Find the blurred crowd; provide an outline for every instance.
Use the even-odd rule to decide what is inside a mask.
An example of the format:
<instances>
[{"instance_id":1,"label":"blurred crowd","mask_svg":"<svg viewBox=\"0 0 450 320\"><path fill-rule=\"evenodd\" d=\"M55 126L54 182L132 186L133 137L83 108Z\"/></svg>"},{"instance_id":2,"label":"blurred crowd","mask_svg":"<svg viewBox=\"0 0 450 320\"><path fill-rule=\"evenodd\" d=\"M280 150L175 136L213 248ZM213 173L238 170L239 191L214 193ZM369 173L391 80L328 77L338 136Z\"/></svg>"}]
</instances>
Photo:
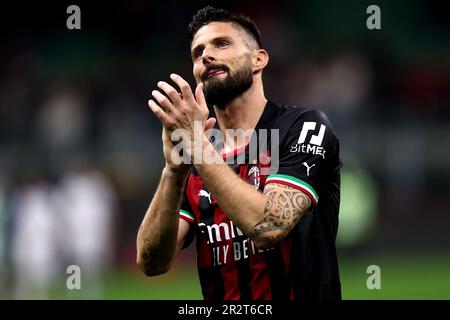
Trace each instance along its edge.
<instances>
[{"instance_id":1,"label":"blurred crowd","mask_svg":"<svg viewBox=\"0 0 450 320\"><path fill-rule=\"evenodd\" d=\"M59 280L62 284L68 266L76 265L82 270L85 288L94 298L101 294L101 275L112 261L114 218L116 210L116 197L108 181L102 173L93 167L79 161L68 165L56 183L38 171L31 172L11 188L9 194L5 192L5 186L1 185L0 191L1 207L0 258L2 287L11 289L15 298L34 298L43 299L48 298L50 288Z\"/></svg>"},{"instance_id":2,"label":"blurred crowd","mask_svg":"<svg viewBox=\"0 0 450 320\"><path fill-rule=\"evenodd\" d=\"M138 0L132 6L121 2L111 5L108 18L94 18L103 11L101 7L82 7L82 31L66 31L62 22L51 15L35 30L31 25L16 25L1 44L0 75L0 286L18 298L34 297L45 298L53 282L65 277L67 265L78 265L86 277L94 297L101 296L101 275L107 268L133 264L136 231L158 181L160 171L164 163L161 150L161 126L147 108L147 101L158 80L167 79L170 72L178 72L192 83L191 66L185 28L195 8L193 4L182 7L170 3L165 9ZM226 7L248 13L258 24L271 59L264 76L267 97L281 104L294 104L319 108L327 113L341 140L341 152L346 172L362 172L377 189L378 241L371 246L391 247L429 243L433 247L437 242L444 248L450 248L450 239L443 230L450 221L446 214L450 208L445 190L449 188L450 138L450 46L440 41L450 35L450 25L434 5L415 0L406 10L409 14L401 21L389 20L389 11L404 9L401 5L384 5L382 31L369 32L365 27L364 8L355 4L346 9L327 6L328 0L320 8L308 1L288 2L251 1L246 5ZM354 28L351 15L338 24L326 20L346 11L362 11L361 28ZM425 227L420 215L427 210L427 228L436 232L426 240L413 233ZM421 40L434 38L422 48ZM124 21L119 27L113 19ZM161 14L147 15L159 9ZM170 12L172 24L166 23ZM407 219L416 220L405 226ZM1 289L0 297L8 295ZM160 24L166 29L162 35ZM396 29L387 35L389 28Z\"/></svg>"}]
</instances>

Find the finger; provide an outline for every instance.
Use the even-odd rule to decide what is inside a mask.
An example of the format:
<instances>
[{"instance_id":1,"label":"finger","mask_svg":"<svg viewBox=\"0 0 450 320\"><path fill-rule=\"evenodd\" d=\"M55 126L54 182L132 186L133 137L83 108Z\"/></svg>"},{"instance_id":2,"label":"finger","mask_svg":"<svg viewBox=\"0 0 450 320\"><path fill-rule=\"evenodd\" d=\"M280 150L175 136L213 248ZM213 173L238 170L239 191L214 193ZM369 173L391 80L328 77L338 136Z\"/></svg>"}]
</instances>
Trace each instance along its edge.
<instances>
[{"instance_id":1,"label":"finger","mask_svg":"<svg viewBox=\"0 0 450 320\"><path fill-rule=\"evenodd\" d=\"M196 100L199 105L203 108L208 108L207 105L204 95L203 90L203 83L199 83L196 88L195 93Z\"/></svg>"},{"instance_id":2,"label":"finger","mask_svg":"<svg viewBox=\"0 0 450 320\"><path fill-rule=\"evenodd\" d=\"M171 113L176 113L176 109L172 102L164 95L160 92L157 90L153 90L152 93L152 95L160 105L162 107L163 107L166 112Z\"/></svg>"},{"instance_id":3,"label":"finger","mask_svg":"<svg viewBox=\"0 0 450 320\"><path fill-rule=\"evenodd\" d=\"M176 84L180 89L183 96L183 99L185 99L189 101L194 101L194 97L192 91L192 90L188 82L186 81L180 76L178 74L172 73L170 76L171 80L175 82Z\"/></svg>"},{"instance_id":4,"label":"finger","mask_svg":"<svg viewBox=\"0 0 450 320\"><path fill-rule=\"evenodd\" d=\"M166 82L162 81L159 81L157 84L158 87L165 92L170 99L176 106L180 106L182 102L180 95L175 88Z\"/></svg>"},{"instance_id":5,"label":"finger","mask_svg":"<svg viewBox=\"0 0 450 320\"><path fill-rule=\"evenodd\" d=\"M149 99L148 103L149 107L158 119L160 120L164 127L165 127L169 129L174 125L172 118L169 116L167 114L155 101Z\"/></svg>"},{"instance_id":6,"label":"finger","mask_svg":"<svg viewBox=\"0 0 450 320\"><path fill-rule=\"evenodd\" d=\"M216 123L216 119L214 118L209 118L206 122L205 127L205 131L212 129Z\"/></svg>"}]
</instances>

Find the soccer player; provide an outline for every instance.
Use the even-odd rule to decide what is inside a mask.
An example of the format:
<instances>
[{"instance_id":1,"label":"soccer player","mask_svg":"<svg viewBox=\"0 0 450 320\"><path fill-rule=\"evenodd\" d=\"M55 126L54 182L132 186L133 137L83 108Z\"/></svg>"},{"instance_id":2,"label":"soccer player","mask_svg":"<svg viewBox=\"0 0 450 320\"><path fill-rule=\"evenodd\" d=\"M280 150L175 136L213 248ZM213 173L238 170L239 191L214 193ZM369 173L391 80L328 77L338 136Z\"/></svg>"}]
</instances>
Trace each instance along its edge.
<instances>
[{"instance_id":1,"label":"soccer player","mask_svg":"<svg viewBox=\"0 0 450 320\"><path fill-rule=\"evenodd\" d=\"M240 299L251 300L341 300L341 292L335 241L337 231L340 194L340 175L339 142L327 117L318 110L292 106L280 106L266 99L263 88L262 74L269 61L268 52L262 48L259 31L248 17L220 9L206 7L196 13L189 27L194 75L197 85L193 93L187 82L177 74L170 74L173 85L163 81L157 83L159 90L152 91L153 99L148 102L150 108L163 125L162 140L166 162L158 187L139 229L137 240L137 264L146 275L151 276L167 272L180 250L196 239L198 272L203 295L206 300ZM213 128L220 129L223 138L221 143L207 135ZM252 151L253 141L259 141L257 152ZM235 135L227 135L226 130L237 130ZM174 136L184 132L181 142ZM261 135L262 129L269 130L269 134ZM270 158L270 170L266 167Z\"/></svg>"}]
</instances>

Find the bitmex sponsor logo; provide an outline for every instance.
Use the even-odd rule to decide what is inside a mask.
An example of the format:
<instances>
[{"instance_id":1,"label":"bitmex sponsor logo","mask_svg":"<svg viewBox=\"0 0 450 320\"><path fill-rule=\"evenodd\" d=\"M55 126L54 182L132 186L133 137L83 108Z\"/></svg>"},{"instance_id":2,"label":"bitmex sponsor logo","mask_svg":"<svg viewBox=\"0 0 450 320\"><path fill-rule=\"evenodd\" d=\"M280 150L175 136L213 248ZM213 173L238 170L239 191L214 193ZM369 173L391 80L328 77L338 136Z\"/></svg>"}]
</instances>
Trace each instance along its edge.
<instances>
[{"instance_id":1,"label":"bitmex sponsor logo","mask_svg":"<svg viewBox=\"0 0 450 320\"><path fill-rule=\"evenodd\" d=\"M251 254L255 255L272 249L264 249L266 250L257 249L252 241L247 237L244 234L241 230L234 225L232 221L227 222L223 222L219 224L206 225L205 223L199 223L198 225L202 234L207 238L207 244L211 247L214 266L217 266L225 264L231 261L238 261L242 259L247 259ZM233 240L233 242L227 241L229 240Z\"/></svg>"},{"instance_id":2,"label":"bitmex sponsor logo","mask_svg":"<svg viewBox=\"0 0 450 320\"><path fill-rule=\"evenodd\" d=\"M325 160L325 153L326 153L325 149L321 146L323 141L326 129L326 126L321 123L319 131L316 135L311 135L309 143L305 143L308 135L308 131L316 131L317 122L304 122L297 144L290 146L290 152L293 153L299 152L300 153L305 153L322 156Z\"/></svg>"}]
</instances>

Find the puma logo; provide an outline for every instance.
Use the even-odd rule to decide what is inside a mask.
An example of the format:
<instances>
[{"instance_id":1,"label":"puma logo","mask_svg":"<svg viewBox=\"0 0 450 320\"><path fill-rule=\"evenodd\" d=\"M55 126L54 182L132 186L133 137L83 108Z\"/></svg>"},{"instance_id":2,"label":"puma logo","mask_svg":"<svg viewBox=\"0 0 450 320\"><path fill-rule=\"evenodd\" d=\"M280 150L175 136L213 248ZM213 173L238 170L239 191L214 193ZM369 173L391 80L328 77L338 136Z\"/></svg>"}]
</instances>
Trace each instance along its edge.
<instances>
[{"instance_id":1,"label":"puma logo","mask_svg":"<svg viewBox=\"0 0 450 320\"><path fill-rule=\"evenodd\" d=\"M316 165L314 164L313 164L310 166L308 166L307 162L303 162L302 164L306 167L307 171L307 175L308 177L310 173L310 169Z\"/></svg>"},{"instance_id":2,"label":"puma logo","mask_svg":"<svg viewBox=\"0 0 450 320\"><path fill-rule=\"evenodd\" d=\"M206 197L209 200L210 204L212 203L211 198L211 194L204 190L200 190L199 195L200 196Z\"/></svg>"}]
</instances>

